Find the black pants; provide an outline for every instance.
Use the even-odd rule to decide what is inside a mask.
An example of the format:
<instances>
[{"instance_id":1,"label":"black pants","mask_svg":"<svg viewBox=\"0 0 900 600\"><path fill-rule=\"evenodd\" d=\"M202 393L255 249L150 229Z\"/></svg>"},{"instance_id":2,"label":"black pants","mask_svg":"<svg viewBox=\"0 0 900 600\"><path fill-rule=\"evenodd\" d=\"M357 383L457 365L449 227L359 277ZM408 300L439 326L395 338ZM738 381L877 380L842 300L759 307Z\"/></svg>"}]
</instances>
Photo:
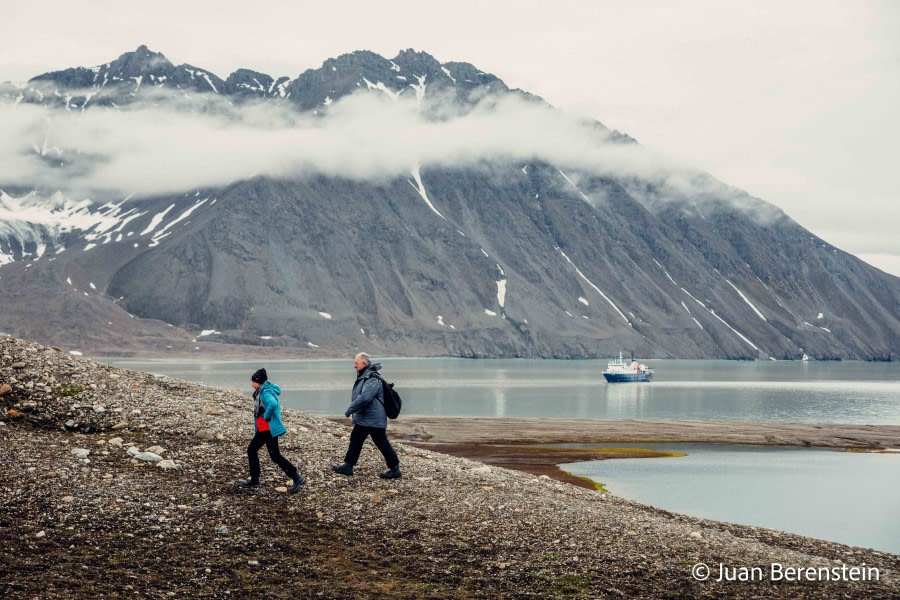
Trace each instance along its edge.
<instances>
[{"instance_id":1,"label":"black pants","mask_svg":"<svg viewBox=\"0 0 900 600\"><path fill-rule=\"evenodd\" d=\"M364 443L367 437L371 435L373 441L382 454L387 464L388 468L393 468L399 465L399 460L387 437L385 428L375 428L358 425L354 425L350 438L350 444L344 460L347 464L356 465Z\"/></svg>"},{"instance_id":2,"label":"black pants","mask_svg":"<svg viewBox=\"0 0 900 600\"><path fill-rule=\"evenodd\" d=\"M278 437L272 437L270 430L269 431L257 432L248 446L247 450L251 480L255 482L259 482L260 472L260 464L258 454L259 449L264 445L267 447L269 455L273 461L284 471L286 475L292 479L296 479L299 473L296 467L288 460L280 454L278 443Z\"/></svg>"}]
</instances>

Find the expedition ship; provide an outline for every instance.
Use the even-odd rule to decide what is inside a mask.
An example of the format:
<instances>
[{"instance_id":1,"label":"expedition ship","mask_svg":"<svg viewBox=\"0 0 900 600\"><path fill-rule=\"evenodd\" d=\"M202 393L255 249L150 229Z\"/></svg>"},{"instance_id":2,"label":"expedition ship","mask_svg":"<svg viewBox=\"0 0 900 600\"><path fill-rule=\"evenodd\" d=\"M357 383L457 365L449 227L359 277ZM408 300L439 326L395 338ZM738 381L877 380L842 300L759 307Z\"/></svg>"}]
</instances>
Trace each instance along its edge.
<instances>
[{"instance_id":1,"label":"expedition ship","mask_svg":"<svg viewBox=\"0 0 900 600\"><path fill-rule=\"evenodd\" d=\"M602 373L608 382L646 382L650 381L654 373L653 369L632 359L631 364L626 364L620 351L618 359L613 359L608 362L608 368Z\"/></svg>"}]
</instances>

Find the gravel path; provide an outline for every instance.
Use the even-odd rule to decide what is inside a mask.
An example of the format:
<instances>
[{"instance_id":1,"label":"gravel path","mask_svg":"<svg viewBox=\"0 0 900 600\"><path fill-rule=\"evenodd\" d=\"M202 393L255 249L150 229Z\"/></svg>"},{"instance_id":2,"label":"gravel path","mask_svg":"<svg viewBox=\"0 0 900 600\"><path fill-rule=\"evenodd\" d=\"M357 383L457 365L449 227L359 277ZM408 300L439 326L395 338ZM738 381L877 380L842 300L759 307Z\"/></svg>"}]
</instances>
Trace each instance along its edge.
<instances>
[{"instance_id":1,"label":"gravel path","mask_svg":"<svg viewBox=\"0 0 900 600\"><path fill-rule=\"evenodd\" d=\"M0 337L0 596L21 598L126 595L149 597L282 597L343 598L385 596L403 598L688 597L897 598L900 556L758 528L738 526L679 515L548 479L397 443L405 478L389 482L376 478L383 465L375 448L368 444L354 478L331 475L328 466L340 461L350 435L345 425L285 409L287 432L281 449L310 480L297 496L282 492L287 482L263 454L263 489L242 493L234 485L246 477L244 449L252 433L249 398L239 393L107 366L19 340ZM795 567L869 566L879 568L879 581L735 582L696 581L690 571L698 561L711 565L714 579L719 566L768 568L774 562Z\"/></svg>"}]
</instances>

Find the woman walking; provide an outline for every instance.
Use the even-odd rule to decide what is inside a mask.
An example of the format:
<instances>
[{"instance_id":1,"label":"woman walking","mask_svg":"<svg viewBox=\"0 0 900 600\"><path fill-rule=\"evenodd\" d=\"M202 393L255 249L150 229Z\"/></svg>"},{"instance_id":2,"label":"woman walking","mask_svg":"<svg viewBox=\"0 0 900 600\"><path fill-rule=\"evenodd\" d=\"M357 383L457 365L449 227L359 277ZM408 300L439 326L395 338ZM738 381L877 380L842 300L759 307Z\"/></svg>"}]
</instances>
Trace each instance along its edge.
<instances>
[{"instance_id":1,"label":"woman walking","mask_svg":"<svg viewBox=\"0 0 900 600\"><path fill-rule=\"evenodd\" d=\"M253 397L254 403L255 434L247 449L251 479L239 485L243 489L259 489L260 467L258 452L262 446L266 446L270 457L293 481L293 485L288 491L295 494L306 481L293 464L279 453L278 437L286 433L286 427L282 424L279 398L281 391L280 387L268 381L266 370L261 368L251 376L251 384L254 389Z\"/></svg>"}]
</instances>

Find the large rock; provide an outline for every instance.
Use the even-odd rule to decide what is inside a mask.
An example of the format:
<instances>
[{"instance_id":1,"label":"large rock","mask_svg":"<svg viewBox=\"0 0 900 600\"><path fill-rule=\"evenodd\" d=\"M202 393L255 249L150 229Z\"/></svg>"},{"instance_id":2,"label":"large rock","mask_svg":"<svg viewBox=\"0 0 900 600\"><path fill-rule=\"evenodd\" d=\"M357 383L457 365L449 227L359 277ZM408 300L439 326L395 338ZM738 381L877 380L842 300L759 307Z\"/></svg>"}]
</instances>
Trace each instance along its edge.
<instances>
[{"instance_id":1,"label":"large rock","mask_svg":"<svg viewBox=\"0 0 900 600\"><path fill-rule=\"evenodd\" d=\"M135 459L147 462L157 462L163 460L161 456L157 454L150 452L142 452L135 455L134 456Z\"/></svg>"}]
</instances>

